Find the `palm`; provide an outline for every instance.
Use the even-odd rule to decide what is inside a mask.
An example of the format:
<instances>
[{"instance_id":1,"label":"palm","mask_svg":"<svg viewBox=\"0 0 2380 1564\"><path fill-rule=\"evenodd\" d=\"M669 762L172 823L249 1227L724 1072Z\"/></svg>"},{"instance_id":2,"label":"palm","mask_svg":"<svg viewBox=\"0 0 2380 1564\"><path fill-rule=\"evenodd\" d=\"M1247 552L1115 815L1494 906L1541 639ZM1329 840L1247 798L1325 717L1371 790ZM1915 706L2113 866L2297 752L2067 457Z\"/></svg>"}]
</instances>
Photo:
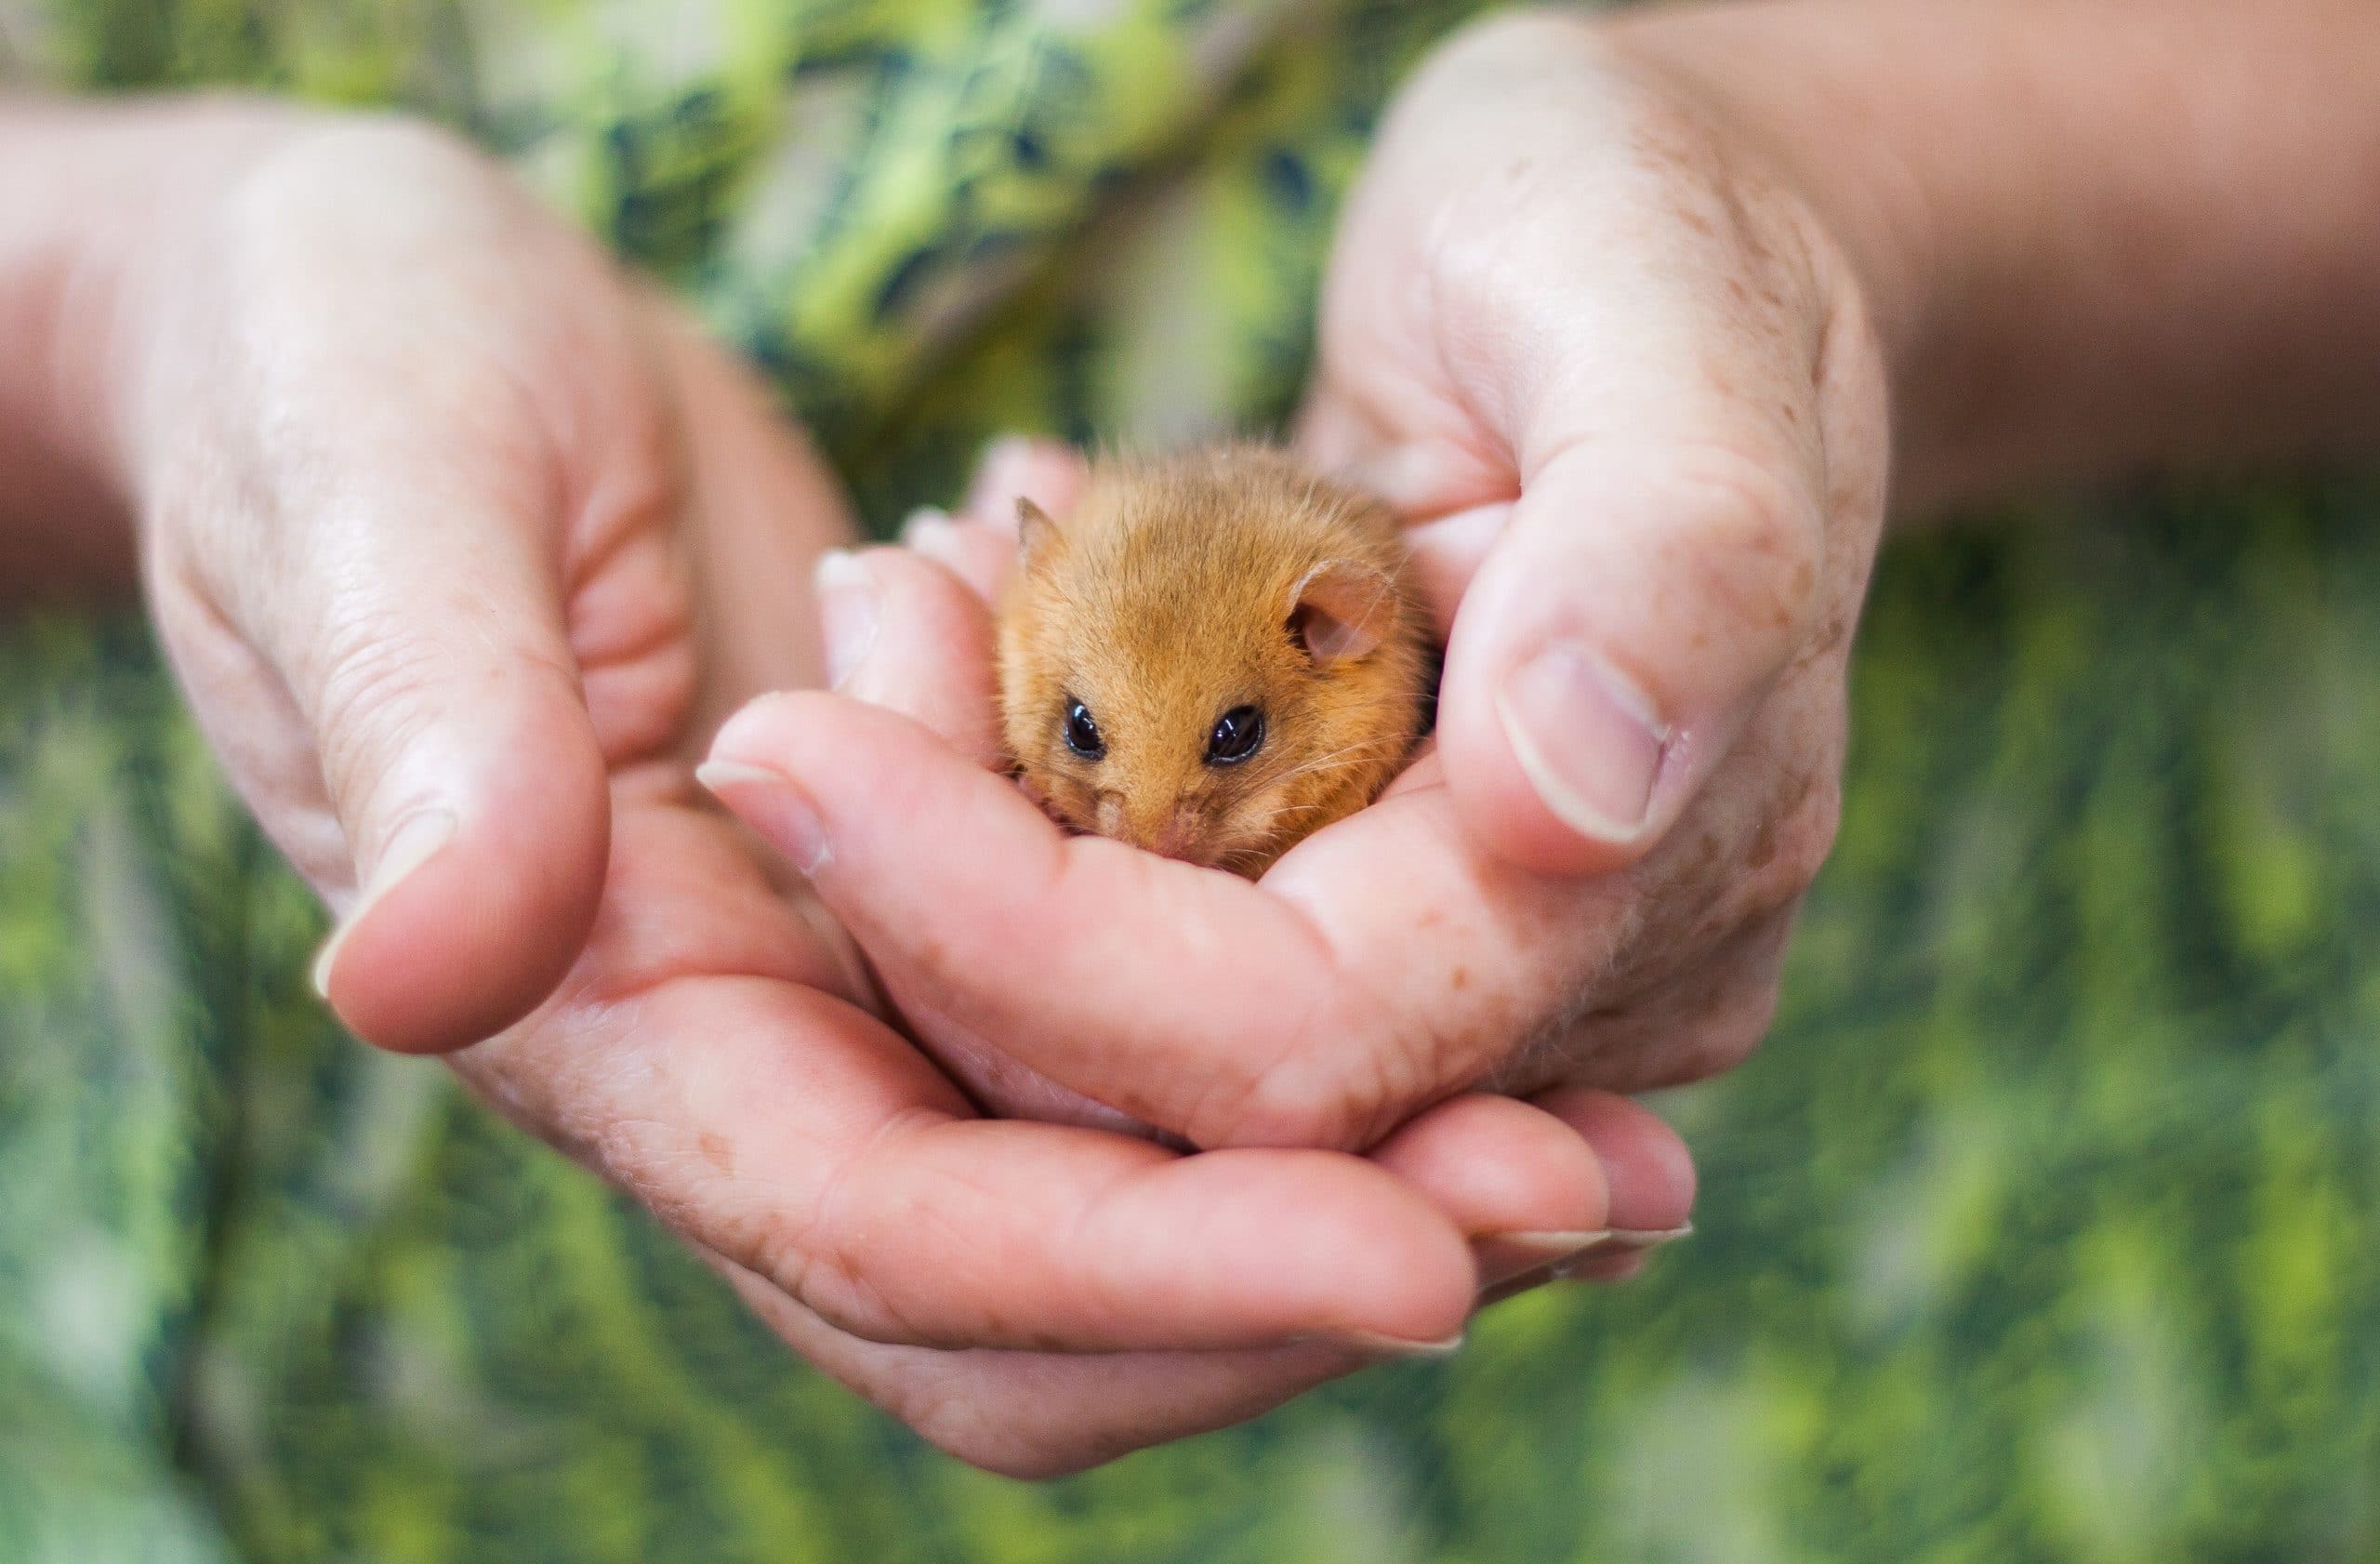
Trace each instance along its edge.
<instances>
[{"instance_id":1,"label":"palm","mask_svg":"<svg viewBox=\"0 0 2380 1564\"><path fill-rule=\"evenodd\" d=\"M1348 1345L1256 1345L1344 1328L1429 1337L1467 1310L1474 1273L1455 1226L1392 1173L1320 1152L1183 1159L1136 1137L987 1119L891 1024L848 940L801 884L725 816L695 804L685 762L723 709L773 684L812 683L815 651L800 539L840 525L840 502L819 469L785 437L749 379L689 332L668 330L681 426L694 432L678 504L645 514L682 518L682 533L625 539L578 590L573 644L624 653L589 658L585 685L612 776L611 866L591 934L566 980L536 1013L501 1036L451 1056L457 1070L496 1106L628 1189L712 1260L796 1348L839 1377L974 1460L1013 1470L1055 1470L1250 1415L1365 1359ZM961 630L957 643L919 647L918 706L950 710L950 684L982 697L980 652ZM1445 1118L1441 1131L1514 1145L1489 1111ZM1568 1224L1574 1187L1563 1184L1514 1219Z\"/></svg>"},{"instance_id":2,"label":"palm","mask_svg":"<svg viewBox=\"0 0 2380 1564\"><path fill-rule=\"evenodd\" d=\"M1304 842L1252 886L1091 841L1064 841L1011 789L882 716L815 697L722 736L718 754L783 772L815 802L835 850L814 881L895 998L941 1046L971 1038L1200 1146L1364 1144L1451 1091L1583 1081L1625 1090L1702 1075L1741 1057L1765 1029L1790 913L1830 842L1843 730L1843 663L1882 511L1883 400L1877 356L1846 275L1789 193L1741 177L1691 111L1614 69L1587 23L1538 15L1488 24L1448 49L1404 90L1346 213L1322 303L1318 380L1300 433L1307 454L1373 486L1410 517L1423 585L1449 639L1437 746L1377 805ZM1602 699L1602 724L1537 733L1636 733L1634 801L1555 797L1513 742L1503 691L1532 657L1584 648L1645 700ZM1573 742L1569 772L1593 771L1615 749ZM985 974L953 995L949 972Z\"/></svg>"}]
</instances>

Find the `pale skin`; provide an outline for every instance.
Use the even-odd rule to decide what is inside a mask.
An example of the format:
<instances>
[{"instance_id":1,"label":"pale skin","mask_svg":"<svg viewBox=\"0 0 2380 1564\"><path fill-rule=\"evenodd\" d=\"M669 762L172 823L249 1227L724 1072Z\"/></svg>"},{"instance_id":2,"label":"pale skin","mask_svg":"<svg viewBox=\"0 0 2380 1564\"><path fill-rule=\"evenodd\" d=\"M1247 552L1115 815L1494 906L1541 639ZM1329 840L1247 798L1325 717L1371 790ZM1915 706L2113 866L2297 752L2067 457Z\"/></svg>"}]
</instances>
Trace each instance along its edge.
<instances>
[{"instance_id":1,"label":"pale skin","mask_svg":"<svg viewBox=\"0 0 2380 1564\"><path fill-rule=\"evenodd\" d=\"M984 584L1001 540L980 516L829 569L840 693L772 696L711 732L749 694L819 683L809 563L850 533L839 498L738 371L464 152L419 133L211 108L0 110L0 334L33 348L0 362L0 580L107 587L139 556L166 647L236 785L344 919L328 998L372 1041L447 1056L513 1119L615 1179L715 1260L794 1346L971 1461L1020 1474L1061 1471L1254 1412L1396 1342L1426 1344L1601 1230L1673 1227L1692 1197L1675 1137L1610 1091L1704 1075L1740 1059L1766 1024L1785 928L1832 831L1847 643L1888 494L1923 505L2015 481L2139 465L2368 449L2380 409L2380 11L2327 0L2261 7L1784 3L1485 24L1450 42L1403 91L1342 220L1301 445L1378 487L1412 519L1451 643L1440 743L1380 805L1303 843L1257 886L1056 830L990 770ZM1226 1152L1185 1159L1120 1134L979 1117L915 1044L1011 1061L1020 1105L1053 1113L1074 1093ZM989 480L1063 507L1066 459L1026 450ZM708 749L718 792L779 851L774 860L696 801L687 770ZM854 954L912 1002L892 1023ZM817 899L783 894L782 858L810 868Z\"/></svg>"},{"instance_id":2,"label":"pale skin","mask_svg":"<svg viewBox=\"0 0 2380 1564\"><path fill-rule=\"evenodd\" d=\"M320 972L341 1015L383 1046L437 1053L504 1113L628 1189L685 1238L800 1351L959 1455L1001 1471L1044 1475L1253 1412L1363 1362L1449 1345L1479 1294L1627 1229L1658 1231L1683 1219L1693 1182L1682 1146L1655 1117L1606 1093L1556 1093L1533 1105L1481 1093L1442 1106L1358 1159L1321 1148L1187 1158L1130 1135L985 1116L893 1027L845 934L692 779L720 716L760 691L819 683L811 564L853 533L840 497L746 373L464 147L403 124L307 120L257 105L169 105L113 112L19 104L0 117L9 340L29 345L0 391L10 584L105 590L139 571L165 646L231 780L343 920ZM921 666L904 708L964 744L961 717ZM94 204L60 209L59 175Z\"/></svg>"}]
</instances>

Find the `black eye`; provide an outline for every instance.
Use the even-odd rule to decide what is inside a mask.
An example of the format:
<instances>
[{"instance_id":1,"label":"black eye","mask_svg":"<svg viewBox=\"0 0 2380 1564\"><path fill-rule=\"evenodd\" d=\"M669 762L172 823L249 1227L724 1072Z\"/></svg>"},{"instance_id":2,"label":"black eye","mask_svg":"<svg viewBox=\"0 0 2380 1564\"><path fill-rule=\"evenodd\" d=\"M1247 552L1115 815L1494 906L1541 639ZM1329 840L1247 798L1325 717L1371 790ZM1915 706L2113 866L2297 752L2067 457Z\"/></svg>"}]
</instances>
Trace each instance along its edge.
<instances>
[{"instance_id":1,"label":"black eye","mask_svg":"<svg viewBox=\"0 0 2380 1564\"><path fill-rule=\"evenodd\" d=\"M1064 730L1068 748L1080 757L1094 761L1103 758L1105 752L1104 742L1094 721L1085 705L1079 700L1070 699L1066 710Z\"/></svg>"},{"instance_id":2,"label":"black eye","mask_svg":"<svg viewBox=\"0 0 2380 1564\"><path fill-rule=\"evenodd\" d=\"M1210 735L1206 758L1210 763L1231 764L1246 760L1259 749L1264 736L1264 722L1263 713L1254 706L1241 706L1227 711L1217 722Z\"/></svg>"}]
</instances>

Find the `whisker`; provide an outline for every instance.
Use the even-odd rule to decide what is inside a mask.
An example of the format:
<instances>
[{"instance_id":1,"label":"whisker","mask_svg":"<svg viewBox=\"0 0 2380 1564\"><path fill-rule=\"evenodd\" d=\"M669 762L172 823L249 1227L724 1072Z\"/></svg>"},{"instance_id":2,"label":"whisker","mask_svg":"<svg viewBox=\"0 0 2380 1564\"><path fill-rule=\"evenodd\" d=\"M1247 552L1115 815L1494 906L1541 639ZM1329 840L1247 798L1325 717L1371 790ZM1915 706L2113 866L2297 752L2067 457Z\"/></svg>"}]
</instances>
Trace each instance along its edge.
<instances>
[{"instance_id":1,"label":"whisker","mask_svg":"<svg viewBox=\"0 0 2380 1564\"><path fill-rule=\"evenodd\" d=\"M1338 762L1341 769L1359 763L1360 760L1347 757L1365 757L1371 751L1397 744L1397 738L1376 738L1354 744L1307 761L1270 780L1276 784L1297 778Z\"/></svg>"}]
</instances>

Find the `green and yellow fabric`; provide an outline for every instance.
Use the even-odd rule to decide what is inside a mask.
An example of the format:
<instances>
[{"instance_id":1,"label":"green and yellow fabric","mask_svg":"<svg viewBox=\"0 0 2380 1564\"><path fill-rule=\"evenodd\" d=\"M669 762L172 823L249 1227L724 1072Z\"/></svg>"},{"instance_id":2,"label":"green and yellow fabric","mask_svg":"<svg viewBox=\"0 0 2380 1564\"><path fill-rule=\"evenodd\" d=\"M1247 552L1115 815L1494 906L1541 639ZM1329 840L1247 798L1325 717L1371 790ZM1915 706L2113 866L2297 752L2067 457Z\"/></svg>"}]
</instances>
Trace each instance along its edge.
<instances>
[{"instance_id":1,"label":"green and yellow fabric","mask_svg":"<svg viewBox=\"0 0 2380 1564\"><path fill-rule=\"evenodd\" d=\"M1214 1564L2372 1559L2380 1549L2380 967L2362 934L2380 901L2380 487L2346 484L2131 496L1893 545L1858 664L1844 840L1805 920L1775 1040L1745 1070L1667 1101L1707 1170L1698 1235L1626 1290L1532 1295L1497 1309L1451 1363L1374 1371L1244 1428L1033 1489L963 1469L800 1366L636 1212L460 1096L435 1067L368 1054L328 1025L304 981L321 915L226 795L137 625L46 619L0 627L0 1562L882 1562ZM1159 439L1278 418L1300 383L1330 214L1394 75L1460 7L1198 0L23 0L0 4L0 75L92 91L241 83L336 102L403 104L467 128L624 252L680 287L776 378L879 524L953 491L982 438L1006 427Z\"/></svg>"}]
</instances>

